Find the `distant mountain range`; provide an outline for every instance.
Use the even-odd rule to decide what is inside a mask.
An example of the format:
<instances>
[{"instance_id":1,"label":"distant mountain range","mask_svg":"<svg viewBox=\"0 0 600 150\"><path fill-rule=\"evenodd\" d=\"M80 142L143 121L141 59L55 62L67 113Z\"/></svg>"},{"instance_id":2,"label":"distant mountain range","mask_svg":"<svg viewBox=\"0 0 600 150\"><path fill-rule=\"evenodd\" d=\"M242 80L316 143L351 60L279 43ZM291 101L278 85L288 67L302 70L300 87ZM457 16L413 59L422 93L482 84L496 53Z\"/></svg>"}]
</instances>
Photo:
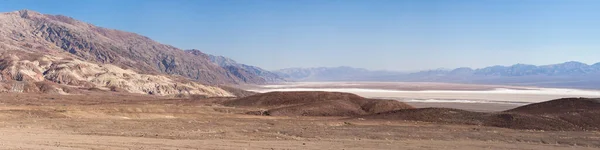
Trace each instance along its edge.
<instances>
[{"instance_id":1,"label":"distant mountain range","mask_svg":"<svg viewBox=\"0 0 600 150\"><path fill-rule=\"evenodd\" d=\"M537 66L524 64L517 64L510 66L494 66L477 69L474 69L465 67L453 69L440 69L423 71L411 73L407 73L388 71L371 71L364 69L348 67L316 68L295 68L276 70L275 73L284 78L296 81L391 81L414 82L445 82L458 83L491 84L523 85L532 86L557 87L584 88L600 88L600 63L590 65L580 62L572 61L558 64Z\"/></svg>"},{"instance_id":2,"label":"distant mountain range","mask_svg":"<svg viewBox=\"0 0 600 150\"><path fill-rule=\"evenodd\" d=\"M356 68L345 66L339 67L329 67L307 68L291 68L276 70L272 72L283 78L294 81L342 81L365 80L376 80L384 76L399 75L403 73L388 71L371 71L366 69L360 68Z\"/></svg>"}]
</instances>

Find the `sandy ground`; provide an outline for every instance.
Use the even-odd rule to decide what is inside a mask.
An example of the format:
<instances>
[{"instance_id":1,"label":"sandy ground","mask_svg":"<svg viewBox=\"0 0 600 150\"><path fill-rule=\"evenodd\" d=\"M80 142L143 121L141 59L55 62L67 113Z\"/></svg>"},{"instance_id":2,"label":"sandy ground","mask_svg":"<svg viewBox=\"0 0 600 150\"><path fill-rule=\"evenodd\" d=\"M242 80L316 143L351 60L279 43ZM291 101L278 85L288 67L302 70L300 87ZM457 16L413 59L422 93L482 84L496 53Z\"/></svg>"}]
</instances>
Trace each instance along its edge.
<instances>
[{"instance_id":1,"label":"sandy ground","mask_svg":"<svg viewBox=\"0 0 600 150\"><path fill-rule=\"evenodd\" d=\"M431 100L465 100L485 102L495 102L499 103L512 102L525 104L545 101L555 99L570 97L589 97L591 98L600 97L600 91L569 89L560 89L510 86L494 85L480 85L460 84L438 83L397 82L299 82L297 83L290 83L274 85L250 86L241 87L248 90L258 92L285 91L319 91L342 92L353 93L364 97L375 98L386 98L404 100Z\"/></svg>"},{"instance_id":2,"label":"sandy ground","mask_svg":"<svg viewBox=\"0 0 600 150\"><path fill-rule=\"evenodd\" d=\"M271 140L259 141L237 140L187 140L150 138L140 137L126 137L112 136L90 135L82 135L65 133L49 130L27 129L25 130L1 130L0 145L4 149L54 149L58 150L73 149L182 149L256 149L345 149L349 150L356 149L594 149L589 147L549 145L543 145L527 143L509 143L489 141L475 142L467 140L446 141L434 140L367 140L317 140L313 141L303 140Z\"/></svg>"},{"instance_id":3,"label":"sandy ground","mask_svg":"<svg viewBox=\"0 0 600 150\"><path fill-rule=\"evenodd\" d=\"M275 117L246 115L240 114L252 109L224 107L214 103L225 99L188 100L184 99L164 99L155 97L118 95L92 95L76 96L5 94L0 94L0 149L471 149L475 150L486 149L600 149L600 132L558 132L517 130L489 127L435 124L420 122L360 119L328 117Z\"/></svg>"}]
</instances>

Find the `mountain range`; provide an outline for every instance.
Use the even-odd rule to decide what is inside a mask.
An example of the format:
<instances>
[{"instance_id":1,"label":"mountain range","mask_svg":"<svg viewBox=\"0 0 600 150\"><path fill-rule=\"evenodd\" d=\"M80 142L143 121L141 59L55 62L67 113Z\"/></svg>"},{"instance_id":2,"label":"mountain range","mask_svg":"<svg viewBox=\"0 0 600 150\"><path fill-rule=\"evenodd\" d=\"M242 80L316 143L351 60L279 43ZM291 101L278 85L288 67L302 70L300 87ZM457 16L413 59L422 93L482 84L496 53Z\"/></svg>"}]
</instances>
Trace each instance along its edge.
<instances>
[{"instance_id":1,"label":"mountain range","mask_svg":"<svg viewBox=\"0 0 600 150\"><path fill-rule=\"evenodd\" d=\"M100 27L65 16L43 14L28 10L0 13L0 92L34 92L71 94L93 89L155 95L181 95L232 96L236 95L231 88L225 88L220 85L253 84L260 84L291 81L394 81L417 82L446 82L461 83L527 85L553 87L599 88L600 63L589 65L578 62L568 62L559 64L538 66L523 64L508 66L494 66L478 69L466 68L430 70L412 73L388 71L373 71L365 69L349 67L292 68L270 71L254 66L243 64L226 57L207 54L195 49L185 50L157 42L147 37L133 33Z\"/></svg>"},{"instance_id":2,"label":"mountain range","mask_svg":"<svg viewBox=\"0 0 600 150\"><path fill-rule=\"evenodd\" d=\"M306 68L289 68L272 71L280 77L293 81L347 81L360 80L358 81L367 80L372 80L376 81L385 76L400 75L404 73L388 71L373 71L361 68L356 68L346 66L342 66L338 67L328 67Z\"/></svg>"},{"instance_id":3,"label":"mountain range","mask_svg":"<svg viewBox=\"0 0 600 150\"><path fill-rule=\"evenodd\" d=\"M314 68L294 68L284 69L273 71L277 74L289 80L302 81L390 81L413 82L444 82L457 83L490 84L523 85L532 86L555 87L584 88L600 88L600 63L590 65L580 62L573 61L558 64L537 66L525 64L517 64L509 66L493 66L477 69L464 67L453 69L441 69L429 70L411 73L387 71L371 71L364 69L348 67Z\"/></svg>"}]
</instances>

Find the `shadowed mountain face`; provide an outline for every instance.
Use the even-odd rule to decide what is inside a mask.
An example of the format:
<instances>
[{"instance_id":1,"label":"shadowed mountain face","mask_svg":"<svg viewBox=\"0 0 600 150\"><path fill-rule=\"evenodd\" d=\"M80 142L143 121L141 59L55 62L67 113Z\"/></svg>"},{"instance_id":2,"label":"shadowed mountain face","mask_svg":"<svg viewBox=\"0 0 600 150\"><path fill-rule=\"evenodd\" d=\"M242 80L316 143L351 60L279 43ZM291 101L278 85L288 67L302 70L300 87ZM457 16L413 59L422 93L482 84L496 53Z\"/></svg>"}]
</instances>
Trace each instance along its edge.
<instances>
[{"instance_id":1,"label":"shadowed mountain face","mask_svg":"<svg viewBox=\"0 0 600 150\"><path fill-rule=\"evenodd\" d=\"M0 14L0 43L3 50L19 50L48 53L68 53L78 59L95 63L112 64L122 68L131 69L140 73L151 74L165 74L181 76L209 84L256 83L265 83L262 78L254 74L242 74L235 71L241 69L235 67L227 69L212 63L210 57L198 57L198 55L189 55L182 50L169 45L165 45L138 34L103 28L79 21L69 17L58 15L48 15L26 10Z\"/></svg>"},{"instance_id":2,"label":"shadowed mountain face","mask_svg":"<svg viewBox=\"0 0 600 150\"><path fill-rule=\"evenodd\" d=\"M270 82L270 83L275 82L285 81L276 74L258 67L238 63L234 60L223 56L216 56L202 53L201 51L194 49L191 50L186 50L186 53L192 54L201 57L207 58L213 63L217 65L230 72L238 78L242 79L245 82L251 81Z\"/></svg>"}]
</instances>

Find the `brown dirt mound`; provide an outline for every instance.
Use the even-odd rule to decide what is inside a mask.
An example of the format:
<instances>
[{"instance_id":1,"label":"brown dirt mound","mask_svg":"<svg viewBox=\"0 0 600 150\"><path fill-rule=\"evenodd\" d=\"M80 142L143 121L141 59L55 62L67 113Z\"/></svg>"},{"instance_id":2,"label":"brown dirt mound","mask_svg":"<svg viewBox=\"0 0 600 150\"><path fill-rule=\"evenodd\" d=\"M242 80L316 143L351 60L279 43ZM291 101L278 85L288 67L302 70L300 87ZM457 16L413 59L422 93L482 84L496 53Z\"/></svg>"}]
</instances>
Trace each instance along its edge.
<instances>
[{"instance_id":1,"label":"brown dirt mound","mask_svg":"<svg viewBox=\"0 0 600 150\"><path fill-rule=\"evenodd\" d=\"M368 99L369 102L368 102L361 106L363 110L371 114L374 113L378 113L391 111L403 109L411 109L415 108L409 105L398 101L392 100L369 99Z\"/></svg>"},{"instance_id":2,"label":"brown dirt mound","mask_svg":"<svg viewBox=\"0 0 600 150\"><path fill-rule=\"evenodd\" d=\"M600 130L600 109L598 99L571 98L569 99L561 99L528 105L502 112L491 113L473 112L455 109L441 108L428 108L399 110L362 116L360 118L395 120L405 120L455 124L479 125L499 127L515 129L531 129L542 130L565 131L571 131Z\"/></svg>"},{"instance_id":3,"label":"brown dirt mound","mask_svg":"<svg viewBox=\"0 0 600 150\"><path fill-rule=\"evenodd\" d=\"M375 119L398 120L409 120L413 121L434 122L441 123L462 124L479 125L483 124L484 117L485 113L477 112L472 112L463 110L447 108L422 108L420 109L413 109L399 110L380 113L364 116L361 118Z\"/></svg>"},{"instance_id":4,"label":"brown dirt mound","mask_svg":"<svg viewBox=\"0 0 600 150\"><path fill-rule=\"evenodd\" d=\"M235 106L258 107L275 108L279 107L296 105L310 103L327 101L332 100L337 100L358 101L366 99L357 95L348 93L332 92L268 92L270 93L258 94L226 102L225 105L228 106Z\"/></svg>"},{"instance_id":5,"label":"brown dirt mound","mask_svg":"<svg viewBox=\"0 0 600 150\"><path fill-rule=\"evenodd\" d=\"M513 109L506 111L509 112L525 113L532 114L552 114L572 112L583 112L595 110L600 110L600 99L578 98L564 98L562 99L552 100L550 101L532 104L523 106Z\"/></svg>"},{"instance_id":6,"label":"brown dirt mound","mask_svg":"<svg viewBox=\"0 0 600 150\"><path fill-rule=\"evenodd\" d=\"M520 107L511 110L505 111L507 112L527 114L542 116L549 118L563 121L573 125L577 128L584 130L600 130L600 99L580 98L564 98L540 103L532 104Z\"/></svg>"},{"instance_id":7,"label":"brown dirt mound","mask_svg":"<svg viewBox=\"0 0 600 150\"><path fill-rule=\"evenodd\" d=\"M503 112L501 113L497 113L489 114L484 116L484 126L490 126L506 128L517 129L533 129L538 130L561 131L576 131L587 130L580 127L576 124L572 124L567 121L556 118L549 117L536 115L525 114L511 113L507 113Z\"/></svg>"},{"instance_id":8,"label":"brown dirt mound","mask_svg":"<svg viewBox=\"0 0 600 150\"><path fill-rule=\"evenodd\" d=\"M364 110L360 109L360 106L350 102L342 100L336 100L332 101L326 101L319 103L310 103L284 107L272 109L265 112L269 115L276 116L353 116L367 114Z\"/></svg>"},{"instance_id":9,"label":"brown dirt mound","mask_svg":"<svg viewBox=\"0 0 600 150\"><path fill-rule=\"evenodd\" d=\"M229 106L254 107L264 108L268 109L267 111L257 112L249 112L249 114L257 114L279 116L354 116L403 109L411 109L414 107L398 101L368 99L354 94L335 92L269 92L271 93L258 94L251 96L225 102L224 105Z\"/></svg>"}]
</instances>

